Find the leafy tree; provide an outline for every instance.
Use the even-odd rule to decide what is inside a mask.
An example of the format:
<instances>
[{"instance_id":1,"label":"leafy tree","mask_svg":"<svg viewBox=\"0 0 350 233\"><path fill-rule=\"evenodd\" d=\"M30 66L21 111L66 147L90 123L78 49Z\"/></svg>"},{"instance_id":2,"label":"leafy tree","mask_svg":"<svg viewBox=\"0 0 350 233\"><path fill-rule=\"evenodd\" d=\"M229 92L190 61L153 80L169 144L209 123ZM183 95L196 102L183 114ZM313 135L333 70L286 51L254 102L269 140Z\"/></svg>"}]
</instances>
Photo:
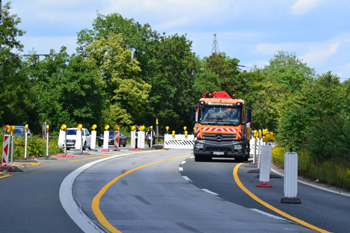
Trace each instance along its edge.
<instances>
[{"instance_id":1,"label":"leafy tree","mask_svg":"<svg viewBox=\"0 0 350 233\"><path fill-rule=\"evenodd\" d=\"M35 54L27 59L28 68L28 72L34 84L33 89L37 94L37 100L36 109L39 116L39 120L38 124L45 121L50 125L51 131L58 132L61 124L66 124L70 127L76 127L77 123L82 123L84 127L88 127L96 122L101 116L104 103L104 94L103 89L104 85L100 73L95 64L81 57L74 54L69 57L66 51L66 48L63 46L58 54L51 49L50 55L41 61L36 61Z\"/></svg>"},{"instance_id":2,"label":"leafy tree","mask_svg":"<svg viewBox=\"0 0 350 233\"><path fill-rule=\"evenodd\" d=\"M0 26L0 86L1 90L0 95L0 103L1 107L0 112L0 125L8 124L15 125L22 125L28 122L28 113L35 107L32 101L33 95L30 89L30 82L24 71L25 69L21 60L21 57L16 52L22 51L23 45L16 38L23 36L25 32L16 26L22 21L16 14L10 14L11 7L9 2L3 6L2 15L3 13L3 22Z\"/></svg>"},{"instance_id":3,"label":"leafy tree","mask_svg":"<svg viewBox=\"0 0 350 233\"><path fill-rule=\"evenodd\" d=\"M263 73L270 76L271 80L274 84L282 87L282 92L286 93L291 92L299 91L305 81L310 81L315 76L315 72L313 68L308 67L306 63L302 63L302 60L296 57L295 53L290 54L284 51L279 51L277 55L274 55L274 59L270 59L270 64L264 67Z\"/></svg>"},{"instance_id":4,"label":"leafy tree","mask_svg":"<svg viewBox=\"0 0 350 233\"><path fill-rule=\"evenodd\" d=\"M99 40L95 40L92 44L87 47L87 60L99 67L100 74L105 82L107 87L107 95L111 102L110 111L106 112L120 123L125 124L132 124L133 121L141 119L144 115L145 109L145 105L148 101L148 94L152 86L136 76L141 71L138 65L138 61L131 57L131 51L122 47L123 41L121 34L110 34L108 38L101 37Z\"/></svg>"}]
</instances>

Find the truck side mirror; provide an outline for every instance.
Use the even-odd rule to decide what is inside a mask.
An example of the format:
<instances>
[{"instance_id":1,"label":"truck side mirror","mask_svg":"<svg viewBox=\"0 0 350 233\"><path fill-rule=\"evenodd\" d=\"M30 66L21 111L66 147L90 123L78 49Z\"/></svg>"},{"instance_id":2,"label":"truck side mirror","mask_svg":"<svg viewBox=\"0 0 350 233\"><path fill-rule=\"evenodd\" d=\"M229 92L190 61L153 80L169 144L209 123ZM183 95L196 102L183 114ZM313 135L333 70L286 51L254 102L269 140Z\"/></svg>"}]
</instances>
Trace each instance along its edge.
<instances>
[{"instance_id":1,"label":"truck side mirror","mask_svg":"<svg viewBox=\"0 0 350 233\"><path fill-rule=\"evenodd\" d=\"M246 124L248 122L251 122L251 115L252 111L249 107L247 110L246 120Z\"/></svg>"},{"instance_id":2,"label":"truck side mirror","mask_svg":"<svg viewBox=\"0 0 350 233\"><path fill-rule=\"evenodd\" d=\"M194 123L195 119L194 108L194 106L191 106L190 109L190 121Z\"/></svg>"}]
</instances>

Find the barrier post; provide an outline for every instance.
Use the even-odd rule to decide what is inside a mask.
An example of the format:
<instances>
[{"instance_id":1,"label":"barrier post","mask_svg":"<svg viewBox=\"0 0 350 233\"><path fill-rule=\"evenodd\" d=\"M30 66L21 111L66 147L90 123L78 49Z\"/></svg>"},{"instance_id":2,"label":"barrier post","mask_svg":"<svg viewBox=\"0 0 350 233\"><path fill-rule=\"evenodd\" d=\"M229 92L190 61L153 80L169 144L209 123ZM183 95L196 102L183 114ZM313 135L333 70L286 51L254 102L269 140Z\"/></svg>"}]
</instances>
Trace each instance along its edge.
<instances>
[{"instance_id":1,"label":"barrier post","mask_svg":"<svg viewBox=\"0 0 350 233\"><path fill-rule=\"evenodd\" d=\"M91 138L91 144L90 146L91 150L97 151L96 150L96 137L97 133L95 129L97 128L97 125L95 124L92 125Z\"/></svg>"},{"instance_id":2,"label":"barrier post","mask_svg":"<svg viewBox=\"0 0 350 233\"><path fill-rule=\"evenodd\" d=\"M145 132L143 130L139 130L141 131L138 131L138 135L137 146L139 148L144 149L145 145Z\"/></svg>"},{"instance_id":3,"label":"barrier post","mask_svg":"<svg viewBox=\"0 0 350 233\"><path fill-rule=\"evenodd\" d=\"M271 159L272 149L272 145L263 145L261 148L261 165L259 171L259 179L260 183L256 186L259 187L271 187L271 185L267 182L269 182L271 167Z\"/></svg>"},{"instance_id":4,"label":"barrier post","mask_svg":"<svg viewBox=\"0 0 350 233\"><path fill-rule=\"evenodd\" d=\"M293 152L292 151L292 147L290 151L290 152L285 153L284 160L284 198L281 198L281 203L290 204L301 204L301 202L299 198L297 198L298 180L298 157L297 153Z\"/></svg>"},{"instance_id":5,"label":"barrier post","mask_svg":"<svg viewBox=\"0 0 350 233\"><path fill-rule=\"evenodd\" d=\"M13 157L14 143L14 138L15 126L12 126L11 135L12 140L11 145L11 170L13 167Z\"/></svg>"},{"instance_id":6,"label":"barrier post","mask_svg":"<svg viewBox=\"0 0 350 233\"><path fill-rule=\"evenodd\" d=\"M8 164L9 148L10 148L11 136L6 134L4 136L3 146L2 157L2 162L3 166L4 164L6 165Z\"/></svg>"},{"instance_id":7,"label":"barrier post","mask_svg":"<svg viewBox=\"0 0 350 233\"><path fill-rule=\"evenodd\" d=\"M108 146L109 142L109 133L108 128L109 130L109 125L106 125L105 128L103 142L103 150L102 148L101 152L109 152Z\"/></svg>"},{"instance_id":8,"label":"barrier post","mask_svg":"<svg viewBox=\"0 0 350 233\"><path fill-rule=\"evenodd\" d=\"M119 126L117 124L115 127L117 131L114 132L114 147L113 151L120 151L119 147L120 133L118 130L119 130Z\"/></svg>"},{"instance_id":9,"label":"barrier post","mask_svg":"<svg viewBox=\"0 0 350 233\"><path fill-rule=\"evenodd\" d=\"M62 136L64 139L64 154L61 154L55 156L57 157L75 157L72 155L67 155L67 135L66 131L67 129L67 125L63 124L62 123L60 130L59 140L62 140ZM63 131L63 136L62 134Z\"/></svg>"},{"instance_id":10,"label":"barrier post","mask_svg":"<svg viewBox=\"0 0 350 233\"><path fill-rule=\"evenodd\" d=\"M24 158L27 159L27 153L28 139L28 124L26 124L25 127L25 151Z\"/></svg>"},{"instance_id":11,"label":"barrier post","mask_svg":"<svg viewBox=\"0 0 350 233\"><path fill-rule=\"evenodd\" d=\"M159 140L159 132L158 119L156 119L156 126L157 140L157 147L159 143L158 138Z\"/></svg>"},{"instance_id":12,"label":"barrier post","mask_svg":"<svg viewBox=\"0 0 350 233\"><path fill-rule=\"evenodd\" d=\"M136 147L135 138L136 140L135 136L136 138L136 132L137 131L133 130L131 132L131 149L135 149Z\"/></svg>"},{"instance_id":13,"label":"barrier post","mask_svg":"<svg viewBox=\"0 0 350 233\"><path fill-rule=\"evenodd\" d=\"M46 138L47 136L46 141L47 139L46 144L46 156L48 159L49 153L49 125L46 125Z\"/></svg>"}]
</instances>

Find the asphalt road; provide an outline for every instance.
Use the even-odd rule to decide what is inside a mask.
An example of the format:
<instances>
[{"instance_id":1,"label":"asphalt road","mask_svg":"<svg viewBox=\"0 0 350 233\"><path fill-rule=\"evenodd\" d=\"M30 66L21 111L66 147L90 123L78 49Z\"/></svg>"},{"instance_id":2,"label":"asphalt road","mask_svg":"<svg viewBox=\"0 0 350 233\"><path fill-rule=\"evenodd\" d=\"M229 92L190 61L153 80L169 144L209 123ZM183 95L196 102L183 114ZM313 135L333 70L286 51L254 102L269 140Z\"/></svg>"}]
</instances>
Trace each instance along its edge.
<instances>
[{"instance_id":1,"label":"asphalt road","mask_svg":"<svg viewBox=\"0 0 350 233\"><path fill-rule=\"evenodd\" d=\"M2 232L84 232L100 232L106 229L117 232L287 232L315 232L298 223L278 214L250 197L238 186L233 177L233 168L239 164L224 162L196 163L191 156L191 150L152 151L148 150L134 152L122 147L118 152L111 151L106 153L86 151L89 155L77 155L73 158L59 158L55 161L40 161L40 166L26 166L25 172L13 173L11 177L0 178L1 208L0 226ZM327 192L299 184L298 198L303 202L299 205L287 205L279 203L283 194L282 179L271 179L272 189L256 188L257 181L256 174L246 172L252 169L247 163L238 168L238 176L244 186L262 200L280 210L321 229L334 232L349 232L350 206L350 198Z\"/></svg>"},{"instance_id":2,"label":"asphalt road","mask_svg":"<svg viewBox=\"0 0 350 233\"><path fill-rule=\"evenodd\" d=\"M141 153L108 160L94 165L81 172L75 180L74 185L75 197L85 214L103 229L115 232L226 232L312 232L313 231L298 225L270 217L221 198L207 190L199 189L179 174L182 161L191 156L191 150L172 150L170 151L161 151L154 153ZM219 181L215 185L220 186L223 182ZM197 172L202 173L197 168ZM207 177L201 180L205 181Z\"/></svg>"}]
</instances>

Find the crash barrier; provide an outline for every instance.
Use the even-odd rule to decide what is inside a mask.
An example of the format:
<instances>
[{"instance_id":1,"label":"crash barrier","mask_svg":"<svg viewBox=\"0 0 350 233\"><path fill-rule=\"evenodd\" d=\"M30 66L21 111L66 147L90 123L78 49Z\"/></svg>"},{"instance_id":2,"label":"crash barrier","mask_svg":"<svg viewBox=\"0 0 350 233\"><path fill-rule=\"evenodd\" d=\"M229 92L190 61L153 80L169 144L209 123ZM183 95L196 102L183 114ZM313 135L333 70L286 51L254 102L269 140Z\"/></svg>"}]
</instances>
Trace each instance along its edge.
<instances>
[{"instance_id":1,"label":"crash barrier","mask_svg":"<svg viewBox=\"0 0 350 233\"><path fill-rule=\"evenodd\" d=\"M298 157L297 153L293 152L286 152L284 156L284 198L281 199L281 203L285 203L300 204L301 202L299 198L297 198L298 182Z\"/></svg>"},{"instance_id":2,"label":"crash barrier","mask_svg":"<svg viewBox=\"0 0 350 233\"><path fill-rule=\"evenodd\" d=\"M164 137L164 148L173 149L193 149L194 145L194 135L189 135L187 136L179 134L177 135L165 134Z\"/></svg>"},{"instance_id":3,"label":"crash barrier","mask_svg":"<svg viewBox=\"0 0 350 233\"><path fill-rule=\"evenodd\" d=\"M271 167L271 162L272 146L270 142L268 145L265 145L261 146L261 159L259 173L259 179L260 183L256 186L259 187L271 187L271 185L269 183Z\"/></svg>"}]
</instances>

